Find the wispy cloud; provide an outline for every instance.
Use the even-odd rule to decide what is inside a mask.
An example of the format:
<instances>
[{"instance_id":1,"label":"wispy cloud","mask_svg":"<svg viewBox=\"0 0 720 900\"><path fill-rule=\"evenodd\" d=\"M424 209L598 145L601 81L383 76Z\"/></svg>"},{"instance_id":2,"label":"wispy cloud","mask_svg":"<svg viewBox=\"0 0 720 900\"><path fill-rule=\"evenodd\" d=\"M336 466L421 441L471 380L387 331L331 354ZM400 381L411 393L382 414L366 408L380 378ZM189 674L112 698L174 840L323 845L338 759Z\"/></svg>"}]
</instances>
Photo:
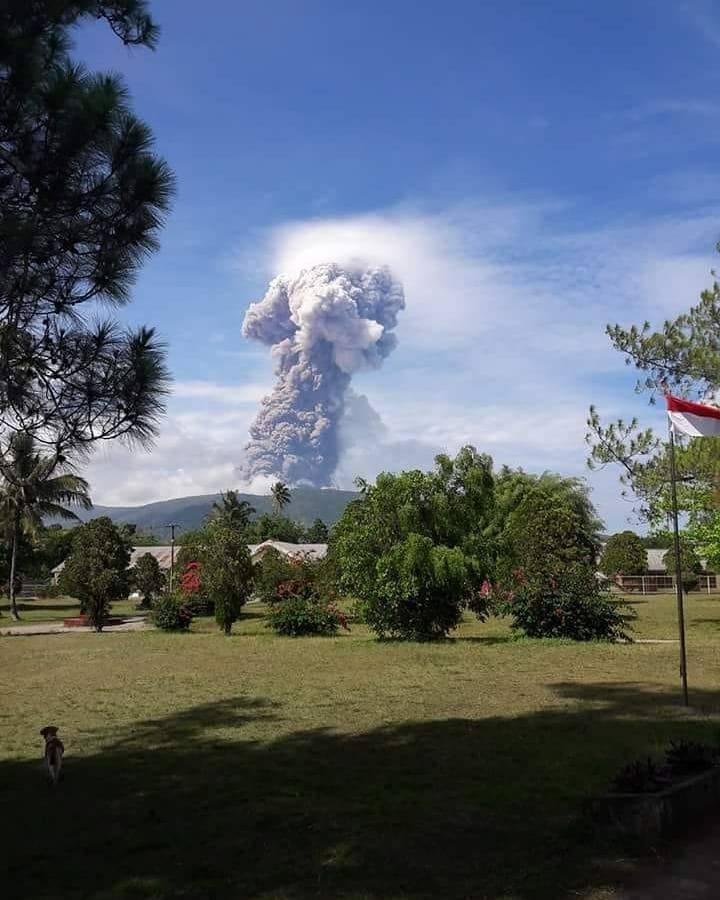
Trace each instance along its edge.
<instances>
[{"instance_id":1,"label":"wispy cloud","mask_svg":"<svg viewBox=\"0 0 720 900\"><path fill-rule=\"evenodd\" d=\"M680 10L686 19L707 41L715 46L720 48L720 14L712 0L691 0L681 5Z\"/></svg>"},{"instance_id":2,"label":"wispy cloud","mask_svg":"<svg viewBox=\"0 0 720 900\"><path fill-rule=\"evenodd\" d=\"M709 119L717 121L720 116L720 104L711 100L692 98L683 99L679 98L673 99L666 98L645 103L625 112L625 118L634 121L640 121L663 116L685 116Z\"/></svg>"}]
</instances>

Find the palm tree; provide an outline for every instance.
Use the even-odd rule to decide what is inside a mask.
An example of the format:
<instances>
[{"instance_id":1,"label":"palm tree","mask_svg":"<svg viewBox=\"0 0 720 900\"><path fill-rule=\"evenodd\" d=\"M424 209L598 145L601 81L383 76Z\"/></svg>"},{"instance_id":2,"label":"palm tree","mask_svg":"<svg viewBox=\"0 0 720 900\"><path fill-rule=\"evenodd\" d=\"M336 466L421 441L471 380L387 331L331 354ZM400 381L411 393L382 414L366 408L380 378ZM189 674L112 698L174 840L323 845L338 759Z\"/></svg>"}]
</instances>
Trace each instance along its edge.
<instances>
[{"instance_id":1,"label":"palm tree","mask_svg":"<svg viewBox=\"0 0 720 900\"><path fill-rule=\"evenodd\" d=\"M19 619L16 600L16 563L18 542L22 532L31 538L36 538L43 528L43 518L50 516L67 520L78 520L77 514L66 508L68 504L87 509L92 508L87 482L72 472L70 466L62 456L44 456L37 450L32 436L18 431L12 436L4 453L0 453L0 516L11 545L9 595L12 618Z\"/></svg>"},{"instance_id":2,"label":"palm tree","mask_svg":"<svg viewBox=\"0 0 720 900\"><path fill-rule=\"evenodd\" d=\"M221 493L221 503L214 502L208 517L211 521L220 522L229 527L243 529L249 525L251 518L256 512L255 508L247 501L239 499L237 491L232 490Z\"/></svg>"},{"instance_id":3,"label":"palm tree","mask_svg":"<svg viewBox=\"0 0 720 900\"><path fill-rule=\"evenodd\" d=\"M273 509L276 514L280 514L286 505L290 504L291 498L291 493L288 487L284 482L278 481L271 488L270 492L272 497Z\"/></svg>"}]
</instances>

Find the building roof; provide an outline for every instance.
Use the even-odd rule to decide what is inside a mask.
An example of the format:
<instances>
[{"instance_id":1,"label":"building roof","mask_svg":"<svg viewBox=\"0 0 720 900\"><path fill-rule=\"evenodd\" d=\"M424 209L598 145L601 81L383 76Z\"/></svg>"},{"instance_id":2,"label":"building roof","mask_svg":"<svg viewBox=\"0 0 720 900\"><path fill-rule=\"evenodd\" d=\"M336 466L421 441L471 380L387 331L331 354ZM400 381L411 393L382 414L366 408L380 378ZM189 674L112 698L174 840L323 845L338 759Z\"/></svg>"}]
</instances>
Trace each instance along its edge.
<instances>
[{"instance_id":1,"label":"building roof","mask_svg":"<svg viewBox=\"0 0 720 900\"><path fill-rule=\"evenodd\" d=\"M666 568L663 559L665 555L668 551L667 548L650 548L646 550L647 556L647 571L657 571L666 572Z\"/></svg>"},{"instance_id":2,"label":"building roof","mask_svg":"<svg viewBox=\"0 0 720 900\"><path fill-rule=\"evenodd\" d=\"M269 549L274 549L279 553L289 558L304 558L314 561L320 560L326 556L328 547L327 543L306 543L298 544L287 542L272 540L268 540L260 544L248 545L253 560L259 559Z\"/></svg>"},{"instance_id":3,"label":"building roof","mask_svg":"<svg viewBox=\"0 0 720 900\"><path fill-rule=\"evenodd\" d=\"M270 540L257 544L247 545L254 562L260 559L268 549L274 549L279 553L289 558L304 558L314 561L324 558L327 553L327 544L321 543L315 543L295 544L288 542ZM129 566L134 566L142 555L149 553L157 559L161 569L170 570L172 550L171 545L149 546L132 547ZM53 575L58 575L62 570L65 563L63 561L51 571ZM179 551L181 545L176 545L175 550L176 556Z\"/></svg>"},{"instance_id":4,"label":"building roof","mask_svg":"<svg viewBox=\"0 0 720 900\"><path fill-rule=\"evenodd\" d=\"M646 548L647 564L646 573L657 574L667 574L667 570L664 561L664 557L668 551L668 548ZM707 560L701 558L702 567L704 572L708 572Z\"/></svg>"}]
</instances>

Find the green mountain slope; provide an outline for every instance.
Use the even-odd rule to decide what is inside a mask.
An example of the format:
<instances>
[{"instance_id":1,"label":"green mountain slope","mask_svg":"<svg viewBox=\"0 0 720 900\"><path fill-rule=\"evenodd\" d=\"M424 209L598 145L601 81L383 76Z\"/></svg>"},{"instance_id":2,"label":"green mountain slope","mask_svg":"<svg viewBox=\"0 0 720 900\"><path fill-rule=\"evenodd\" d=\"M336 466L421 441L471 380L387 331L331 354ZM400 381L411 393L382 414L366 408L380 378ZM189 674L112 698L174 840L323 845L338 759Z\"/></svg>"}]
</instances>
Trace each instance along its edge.
<instances>
[{"instance_id":1,"label":"green mountain slope","mask_svg":"<svg viewBox=\"0 0 720 900\"><path fill-rule=\"evenodd\" d=\"M106 515L118 524L127 523L135 524L140 530L153 532L159 538L170 533L164 526L174 522L178 527L176 534L199 526L215 501L219 499L219 493L166 500L135 507L119 507L95 506L89 511L79 511L80 518L86 520ZM308 487L293 488L291 502L284 510L285 515L308 526L316 518L320 518L328 525L334 524L342 513L347 503L358 496L356 492ZM267 496L240 493L240 498L248 501L260 514L272 511L272 498Z\"/></svg>"}]
</instances>

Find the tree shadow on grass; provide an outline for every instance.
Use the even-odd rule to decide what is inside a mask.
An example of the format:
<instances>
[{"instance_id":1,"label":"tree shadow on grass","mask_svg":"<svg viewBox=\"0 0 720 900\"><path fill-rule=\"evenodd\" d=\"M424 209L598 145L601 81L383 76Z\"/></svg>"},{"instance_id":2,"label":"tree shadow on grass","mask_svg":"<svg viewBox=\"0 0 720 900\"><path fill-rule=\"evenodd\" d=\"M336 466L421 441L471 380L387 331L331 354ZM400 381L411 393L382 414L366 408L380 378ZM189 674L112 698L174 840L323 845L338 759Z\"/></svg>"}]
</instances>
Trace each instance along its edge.
<instances>
[{"instance_id":1,"label":"tree shadow on grass","mask_svg":"<svg viewBox=\"0 0 720 900\"><path fill-rule=\"evenodd\" d=\"M665 688L627 684L559 684L559 706L518 716L399 723L354 735L323 729L280 734L284 719L293 712L256 698L238 697L187 709L169 716L140 722L127 732L106 732L107 748L91 756L73 757L69 734L65 781L53 792L43 782L38 761L8 761L0 764L3 848L10 872L3 885L4 898L115 900L119 898L283 898L299 900L314 898L493 898L497 900L559 900L569 888L604 882L601 874L587 866L599 849L577 818L582 797L602 792L619 765L679 736L705 738L713 723L680 710L677 697ZM278 738L263 742L248 739L247 728L259 718L278 725ZM719 691L696 694L703 706L718 708Z\"/></svg>"},{"instance_id":2,"label":"tree shadow on grass","mask_svg":"<svg viewBox=\"0 0 720 900\"><path fill-rule=\"evenodd\" d=\"M689 627L695 627L701 625L712 625L720 629L720 616L719 616L715 618L693 618L689 624Z\"/></svg>"},{"instance_id":3,"label":"tree shadow on grass","mask_svg":"<svg viewBox=\"0 0 720 900\"><path fill-rule=\"evenodd\" d=\"M55 604L43 604L39 602L25 600L17 603L19 613L32 611L55 612L73 611L79 609L79 603ZM0 610L3 614L11 612L8 604L0 605Z\"/></svg>"}]
</instances>

